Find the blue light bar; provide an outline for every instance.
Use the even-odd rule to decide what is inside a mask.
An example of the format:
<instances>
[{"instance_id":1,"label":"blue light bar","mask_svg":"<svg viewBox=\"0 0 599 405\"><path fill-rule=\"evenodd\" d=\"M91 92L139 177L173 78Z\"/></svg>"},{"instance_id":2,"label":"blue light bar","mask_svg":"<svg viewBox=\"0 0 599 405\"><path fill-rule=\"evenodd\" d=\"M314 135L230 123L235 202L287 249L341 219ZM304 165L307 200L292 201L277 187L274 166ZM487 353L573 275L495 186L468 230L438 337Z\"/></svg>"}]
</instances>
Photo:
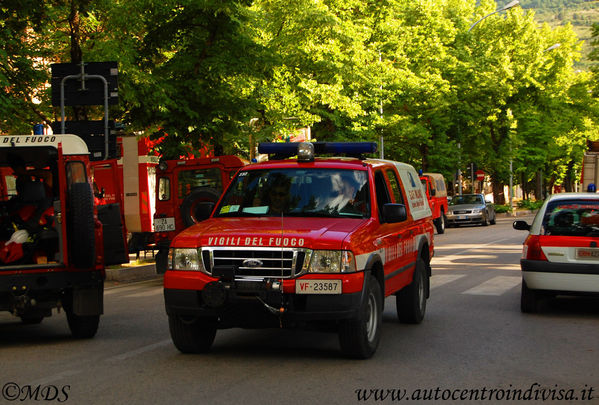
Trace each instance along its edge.
<instances>
[{"instance_id":1,"label":"blue light bar","mask_svg":"<svg viewBox=\"0 0 599 405\"><path fill-rule=\"evenodd\" d=\"M330 154L342 156L352 156L359 157L364 154L373 153L377 152L377 144L374 142L313 142L315 155L324 154ZM276 158L283 158L297 155L298 147L300 143L294 142L292 143L260 143L258 146L258 152L264 154L275 155Z\"/></svg>"}]
</instances>

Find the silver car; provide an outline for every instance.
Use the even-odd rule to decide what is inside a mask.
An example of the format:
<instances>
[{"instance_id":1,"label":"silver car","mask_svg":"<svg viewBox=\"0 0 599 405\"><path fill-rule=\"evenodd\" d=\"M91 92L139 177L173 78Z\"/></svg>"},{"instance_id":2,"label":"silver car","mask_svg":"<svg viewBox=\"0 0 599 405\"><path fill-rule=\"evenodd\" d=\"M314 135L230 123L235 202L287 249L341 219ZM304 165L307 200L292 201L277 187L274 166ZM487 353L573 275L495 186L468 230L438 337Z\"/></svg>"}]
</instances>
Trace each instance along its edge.
<instances>
[{"instance_id":1,"label":"silver car","mask_svg":"<svg viewBox=\"0 0 599 405\"><path fill-rule=\"evenodd\" d=\"M496 223L496 215L493 203L486 201L483 194L463 194L454 196L449 203L446 218L446 226L454 226L465 224L480 224L484 226L490 224L492 225Z\"/></svg>"}]
</instances>

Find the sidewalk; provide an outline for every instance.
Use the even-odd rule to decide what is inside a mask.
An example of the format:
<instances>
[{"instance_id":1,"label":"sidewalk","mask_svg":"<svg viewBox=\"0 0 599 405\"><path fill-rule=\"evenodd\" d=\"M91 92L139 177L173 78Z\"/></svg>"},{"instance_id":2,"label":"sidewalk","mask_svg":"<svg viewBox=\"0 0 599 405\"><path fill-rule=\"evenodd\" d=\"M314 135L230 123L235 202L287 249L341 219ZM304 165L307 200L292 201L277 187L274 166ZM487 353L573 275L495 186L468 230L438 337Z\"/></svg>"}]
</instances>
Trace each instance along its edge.
<instances>
[{"instance_id":1,"label":"sidewalk","mask_svg":"<svg viewBox=\"0 0 599 405\"><path fill-rule=\"evenodd\" d=\"M147 280L162 277L162 275L156 273L154 258L149 255L147 257L143 257L143 252L138 260L135 254L130 254L130 262L119 265L111 266L106 267L106 281L121 282L126 283Z\"/></svg>"}]
</instances>

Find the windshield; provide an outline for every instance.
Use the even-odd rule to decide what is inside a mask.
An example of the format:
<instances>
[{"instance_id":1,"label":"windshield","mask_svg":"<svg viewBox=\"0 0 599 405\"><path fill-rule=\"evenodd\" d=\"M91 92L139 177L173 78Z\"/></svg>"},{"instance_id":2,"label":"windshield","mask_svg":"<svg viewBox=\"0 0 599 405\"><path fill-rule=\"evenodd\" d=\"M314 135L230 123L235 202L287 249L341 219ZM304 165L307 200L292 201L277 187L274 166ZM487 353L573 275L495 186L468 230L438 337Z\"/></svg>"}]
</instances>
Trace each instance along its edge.
<instances>
[{"instance_id":1,"label":"windshield","mask_svg":"<svg viewBox=\"0 0 599 405\"><path fill-rule=\"evenodd\" d=\"M368 218L370 214L370 203L367 171L331 169L301 169L253 170L242 171L235 178L224 196L215 216L266 216L341 217Z\"/></svg>"},{"instance_id":2,"label":"windshield","mask_svg":"<svg viewBox=\"0 0 599 405\"><path fill-rule=\"evenodd\" d=\"M454 196L449 203L449 205L453 205L474 204L484 204L484 201L481 195L458 195L458 196Z\"/></svg>"},{"instance_id":3,"label":"windshield","mask_svg":"<svg viewBox=\"0 0 599 405\"><path fill-rule=\"evenodd\" d=\"M549 203L543 218L543 234L548 235L573 236L599 236L599 200L563 200Z\"/></svg>"}]
</instances>

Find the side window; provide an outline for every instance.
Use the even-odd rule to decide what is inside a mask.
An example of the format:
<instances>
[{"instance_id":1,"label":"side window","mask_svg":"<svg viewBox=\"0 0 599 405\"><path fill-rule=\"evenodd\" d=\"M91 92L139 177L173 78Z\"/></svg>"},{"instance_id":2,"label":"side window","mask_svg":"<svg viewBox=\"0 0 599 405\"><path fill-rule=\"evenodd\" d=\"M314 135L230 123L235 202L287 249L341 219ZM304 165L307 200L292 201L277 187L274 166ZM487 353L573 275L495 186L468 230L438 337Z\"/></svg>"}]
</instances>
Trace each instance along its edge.
<instances>
[{"instance_id":1,"label":"side window","mask_svg":"<svg viewBox=\"0 0 599 405\"><path fill-rule=\"evenodd\" d=\"M396 203L400 204L404 204L404 200L402 195L399 181L396 174L394 170L390 169L389 168L386 172L390 183L394 198L395 202Z\"/></svg>"},{"instance_id":2,"label":"side window","mask_svg":"<svg viewBox=\"0 0 599 405\"><path fill-rule=\"evenodd\" d=\"M170 179L167 177L161 177L160 179L159 177L158 193L158 197L160 201L165 201L170 200Z\"/></svg>"},{"instance_id":3,"label":"side window","mask_svg":"<svg viewBox=\"0 0 599 405\"><path fill-rule=\"evenodd\" d=\"M66 173L67 179L67 183L69 187L75 183L87 183L87 177L84 163L79 161L68 162Z\"/></svg>"},{"instance_id":4,"label":"side window","mask_svg":"<svg viewBox=\"0 0 599 405\"><path fill-rule=\"evenodd\" d=\"M377 171L375 174L375 189L377 204L379 212L379 219L382 223L382 213L383 207L386 203L390 203L391 201L384 175L382 171Z\"/></svg>"}]
</instances>

